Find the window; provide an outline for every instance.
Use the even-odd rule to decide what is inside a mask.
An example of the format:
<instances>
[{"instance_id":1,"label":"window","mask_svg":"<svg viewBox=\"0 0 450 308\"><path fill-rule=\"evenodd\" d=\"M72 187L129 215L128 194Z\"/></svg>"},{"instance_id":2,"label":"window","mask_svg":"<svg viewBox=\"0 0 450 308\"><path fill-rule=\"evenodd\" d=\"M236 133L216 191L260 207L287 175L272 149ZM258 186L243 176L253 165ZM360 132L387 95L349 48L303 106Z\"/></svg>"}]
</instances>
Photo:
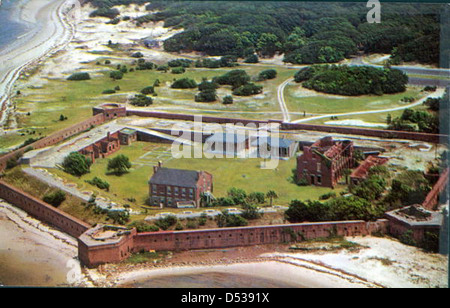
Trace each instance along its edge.
<instances>
[{"instance_id":1,"label":"window","mask_svg":"<svg viewBox=\"0 0 450 308\"><path fill-rule=\"evenodd\" d=\"M317 172L321 172L321 163L319 163L321 162L317 163Z\"/></svg>"},{"instance_id":2,"label":"window","mask_svg":"<svg viewBox=\"0 0 450 308\"><path fill-rule=\"evenodd\" d=\"M321 175L318 175L317 178L317 182L320 186L322 183Z\"/></svg>"},{"instance_id":3,"label":"window","mask_svg":"<svg viewBox=\"0 0 450 308\"><path fill-rule=\"evenodd\" d=\"M172 192L171 186L167 186L167 194L171 194Z\"/></svg>"}]
</instances>

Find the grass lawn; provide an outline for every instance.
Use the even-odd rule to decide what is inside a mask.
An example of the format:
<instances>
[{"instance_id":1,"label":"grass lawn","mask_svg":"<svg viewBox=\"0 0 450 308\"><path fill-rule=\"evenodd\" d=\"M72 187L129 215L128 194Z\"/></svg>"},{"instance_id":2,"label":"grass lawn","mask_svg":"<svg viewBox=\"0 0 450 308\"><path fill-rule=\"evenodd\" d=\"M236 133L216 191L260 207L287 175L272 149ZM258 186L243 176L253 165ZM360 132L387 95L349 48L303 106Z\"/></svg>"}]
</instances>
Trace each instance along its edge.
<instances>
[{"instance_id":1,"label":"grass lawn","mask_svg":"<svg viewBox=\"0 0 450 308\"><path fill-rule=\"evenodd\" d=\"M308 91L308 96L302 96L300 86L291 84L285 88L285 97L288 110L292 112L303 112L315 114L327 114L352 112L370 110L379 110L410 104L399 101L405 97L421 98L421 88L413 87L409 87L404 93L391 94L387 94L379 96L373 95L365 95L354 97L349 97L321 94L314 95L314 92Z\"/></svg>"},{"instance_id":2,"label":"grass lawn","mask_svg":"<svg viewBox=\"0 0 450 308\"><path fill-rule=\"evenodd\" d=\"M37 198L42 200L45 195L53 193L59 190L42 182L35 178L24 173L21 169L21 167L17 167L8 171L3 178L3 180ZM93 208L87 208L83 205L83 201L71 195L66 194L66 200L57 208L73 216L90 224L103 223L107 223L107 217L103 214L94 213Z\"/></svg>"},{"instance_id":3,"label":"grass lawn","mask_svg":"<svg viewBox=\"0 0 450 308\"><path fill-rule=\"evenodd\" d=\"M105 197L119 204L130 204L132 208L139 210L145 204L148 197L148 181L153 173L153 167L158 161L162 161L165 167L194 170L202 170L212 173L214 177L214 196L219 197L226 196L228 190L232 187L242 188L248 192L261 192L265 193L270 190L275 190L280 197L273 202L279 205L288 205L292 199L306 200L311 199L317 199L322 195L330 191L332 189L312 186L298 186L291 181L292 171L296 166L296 160L293 158L288 161L280 161L278 168L271 170L265 170L260 168L261 159L221 159L217 158L211 159L204 158L202 159L188 158L172 159L169 145L141 142L136 142L129 146L123 146L121 150L107 158L97 160L91 168L91 173L78 178L67 174L61 170L49 169L49 171L78 185L79 190L95 191L98 196ZM120 154L124 154L129 157L133 165L129 173L119 176L107 173L107 160ZM85 182L97 176L110 184L110 192L103 191ZM334 190L338 193L345 187L339 187ZM131 197L137 200L131 203Z\"/></svg>"},{"instance_id":4,"label":"grass lawn","mask_svg":"<svg viewBox=\"0 0 450 308\"><path fill-rule=\"evenodd\" d=\"M207 69L203 68L188 68L184 74L172 74L170 71L166 73L155 70L136 71L125 74L123 79L115 81L109 77L110 70L115 69L117 64L125 64L128 68L133 67L128 63L121 63L113 59L111 65L101 65L91 64L92 69L91 80L83 81L70 81L63 79L47 79L39 87L27 86L15 100L17 108L17 117L18 127L24 130L0 139L0 151L6 151L9 147L18 145L30 137L38 137L45 136L75 124L92 116L92 107L105 102L125 103L128 97L137 93L147 86L152 86L155 80L159 78L160 86L156 88L156 94L152 108L163 107L172 112L209 114L215 116L225 116L261 119L277 119L281 118L277 101L277 86L288 78L293 76L296 70L270 65L260 65L256 66L244 65L232 68ZM255 96L245 97L234 96L234 105L224 105L219 102L213 103L196 103L193 98L198 93L197 89L173 89L169 87L174 79L190 78L200 83L203 78L211 79L216 76L220 76L233 69L244 69L254 80L261 71L274 67L278 73L277 78L257 83L264 86L264 94ZM220 98L231 93L231 87L221 86L217 93ZM121 90L111 95L102 94L103 90L114 89L118 85ZM67 121L59 121L61 113L67 117ZM32 134L28 133L26 129L32 130Z\"/></svg>"}]
</instances>

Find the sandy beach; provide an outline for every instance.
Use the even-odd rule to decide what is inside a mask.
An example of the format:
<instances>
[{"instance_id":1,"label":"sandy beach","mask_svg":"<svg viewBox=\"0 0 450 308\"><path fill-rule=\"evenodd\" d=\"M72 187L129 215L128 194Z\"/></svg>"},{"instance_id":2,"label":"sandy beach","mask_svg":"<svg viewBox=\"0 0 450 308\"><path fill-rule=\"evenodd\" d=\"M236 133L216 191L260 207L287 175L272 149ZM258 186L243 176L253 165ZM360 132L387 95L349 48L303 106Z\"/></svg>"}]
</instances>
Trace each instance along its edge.
<instances>
[{"instance_id":1,"label":"sandy beach","mask_svg":"<svg viewBox=\"0 0 450 308\"><path fill-rule=\"evenodd\" d=\"M75 279L71 279L73 273L81 273L81 268L76 260L78 252L76 240L68 235L50 227L31 217L21 210L0 200L0 284L10 286L89 286L89 282L81 275Z\"/></svg>"},{"instance_id":2,"label":"sandy beach","mask_svg":"<svg viewBox=\"0 0 450 308\"><path fill-rule=\"evenodd\" d=\"M153 286L160 281L165 285L178 282L178 277L196 278L206 274L247 275L256 279L264 279L277 284L297 288L447 288L448 256L427 253L417 248L401 244L398 240L386 237L353 237L346 239L360 245L360 249L352 250L342 249L334 251L326 250L297 251L289 249L289 245L270 245L201 251L175 252L162 261L139 264L109 264L87 271L87 275L99 286L110 287L140 287Z\"/></svg>"},{"instance_id":3,"label":"sandy beach","mask_svg":"<svg viewBox=\"0 0 450 308\"><path fill-rule=\"evenodd\" d=\"M1 132L11 108L10 96L15 94L13 92L15 82L20 75L27 67L35 65L41 60L62 48L72 39L74 32L73 26L66 17L69 7L73 2L73 0L31 0L22 7L20 14L20 21L29 24L30 31L18 38L11 47L4 50L0 53L0 104L1 108L0 127Z\"/></svg>"}]
</instances>

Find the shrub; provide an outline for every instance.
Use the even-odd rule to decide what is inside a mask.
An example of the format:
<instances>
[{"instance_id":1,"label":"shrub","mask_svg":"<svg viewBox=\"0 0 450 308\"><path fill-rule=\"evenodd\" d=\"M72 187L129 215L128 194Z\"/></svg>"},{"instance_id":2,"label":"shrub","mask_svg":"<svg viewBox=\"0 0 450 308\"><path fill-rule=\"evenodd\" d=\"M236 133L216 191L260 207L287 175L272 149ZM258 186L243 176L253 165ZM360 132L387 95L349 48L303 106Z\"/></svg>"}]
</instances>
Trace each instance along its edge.
<instances>
[{"instance_id":1,"label":"shrub","mask_svg":"<svg viewBox=\"0 0 450 308\"><path fill-rule=\"evenodd\" d=\"M239 215L229 214L226 210L219 214L216 218L216 220L218 227L235 227L244 226L248 225L248 220Z\"/></svg>"},{"instance_id":2,"label":"shrub","mask_svg":"<svg viewBox=\"0 0 450 308\"><path fill-rule=\"evenodd\" d=\"M47 203L53 205L51 206L57 207L61 205L66 199L66 194L63 192L59 190L53 193L47 194L43 197L43 201Z\"/></svg>"},{"instance_id":3,"label":"shrub","mask_svg":"<svg viewBox=\"0 0 450 308\"><path fill-rule=\"evenodd\" d=\"M101 93L104 94L112 94L116 93L116 91L112 89L109 89L105 90Z\"/></svg>"},{"instance_id":4,"label":"shrub","mask_svg":"<svg viewBox=\"0 0 450 308\"><path fill-rule=\"evenodd\" d=\"M153 69L155 65L151 62L146 62L145 60L143 61L139 61L136 70L149 70ZM142 60L144 59L140 59L138 60Z\"/></svg>"},{"instance_id":5,"label":"shrub","mask_svg":"<svg viewBox=\"0 0 450 308\"><path fill-rule=\"evenodd\" d=\"M233 95L242 96L249 96L262 93L262 91L263 87L252 83L248 83L248 84L243 85L233 90Z\"/></svg>"},{"instance_id":6,"label":"shrub","mask_svg":"<svg viewBox=\"0 0 450 308\"><path fill-rule=\"evenodd\" d=\"M230 95L226 95L228 96L224 96L222 102L224 104L233 104L233 97Z\"/></svg>"},{"instance_id":7,"label":"shrub","mask_svg":"<svg viewBox=\"0 0 450 308\"><path fill-rule=\"evenodd\" d=\"M168 216L163 218L159 218L159 219L155 221L155 225L160 228L160 229L165 230L169 229L170 227L175 225L178 221L179 220L175 217L177 216L170 215Z\"/></svg>"},{"instance_id":8,"label":"shrub","mask_svg":"<svg viewBox=\"0 0 450 308\"><path fill-rule=\"evenodd\" d=\"M136 228L137 232L141 233L142 232L155 232L159 231L159 228L157 226L153 225L151 225L142 220L138 220L140 221L135 221L128 225L129 228Z\"/></svg>"},{"instance_id":9,"label":"shrub","mask_svg":"<svg viewBox=\"0 0 450 308\"><path fill-rule=\"evenodd\" d=\"M246 63L258 63L259 61L259 59L257 55L255 54L253 54L249 56L243 61Z\"/></svg>"},{"instance_id":10,"label":"shrub","mask_svg":"<svg viewBox=\"0 0 450 308\"><path fill-rule=\"evenodd\" d=\"M240 87L246 84L250 81L250 77L245 70L232 70L221 76L220 76L213 78L213 82L217 83L221 85L231 85L233 89L239 88Z\"/></svg>"},{"instance_id":11,"label":"shrub","mask_svg":"<svg viewBox=\"0 0 450 308\"><path fill-rule=\"evenodd\" d=\"M107 214L108 217L113 220L113 223L116 224L124 225L129 221L130 215L128 211L108 211Z\"/></svg>"},{"instance_id":12,"label":"shrub","mask_svg":"<svg viewBox=\"0 0 450 308\"><path fill-rule=\"evenodd\" d=\"M171 72L173 73L171 74L180 74L185 73L185 68L183 67L176 67L174 68L173 68Z\"/></svg>"},{"instance_id":13,"label":"shrub","mask_svg":"<svg viewBox=\"0 0 450 308\"><path fill-rule=\"evenodd\" d=\"M135 52L137 53L133 53L131 56L131 57L136 58L143 58L144 55L140 52Z\"/></svg>"},{"instance_id":14,"label":"shrub","mask_svg":"<svg viewBox=\"0 0 450 308\"><path fill-rule=\"evenodd\" d=\"M109 191L110 185L109 183L97 177L95 177L91 180L86 180L87 183L97 187L100 189L104 190Z\"/></svg>"},{"instance_id":15,"label":"shrub","mask_svg":"<svg viewBox=\"0 0 450 308\"><path fill-rule=\"evenodd\" d=\"M142 107L146 107L151 105L153 104L153 100L152 98L142 94L137 94L132 98L130 100L130 104L134 106Z\"/></svg>"},{"instance_id":16,"label":"shrub","mask_svg":"<svg viewBox=\"0 0 450 308\"><path fill-rule=\"evenodd\" d=\"M89 73L83 72L79 73L75 73L68 77L67 80L76 81L86 80L90 80L91 79Z\"/></svg>"},{"instance_id":17,"label":"shrub","mask_svg":"<svg viewBox=\"0 0 450 308\"><path fill-rule=\"evenodd\" d=\"M192 79L187 78L183 78L175 81L171 86L171 88L184 89L192 88L196 88L197 87L197 83Z\"/></svg>"},{"instance_id":18,"label":"shrub","mask_svg":"<svg viewBox=\"0 0 450 308\"><path fill-rule=\"evenodd\" d=\"M145 95L152 94L154 93L154 87L152 86L148 86L141 90L141 93Z\"/></svg>"},{"instance_id":19,"label":"shrub","mask_svg":"<svg viewBox=\"0 0 450 308\"><path fill-rule=\"evenodd\" d=\"M113 70L110 74L110 78L115 79L113 80L118 80L122 79L124 74L123 73L122 71L118 70L114 71Z\"/></svg>"},{"instance_id":20,"label":"shrub","mask_svg":"<svg viewBox=\"0 0 450 308\"><path fill-rule=\"evenodd\" d=\"M174 68L179 67L183 67L185 68L190 67L193 62L192 60L184 59L174 59L176 60L172 60L167 63L168 66Z\"/></svg>"},{"instance_id":21,"label":"shrub","mask_svg":"<svg viewBox=\"0 0 450 308\"><path fill-rule=\"evenodd\" d=\"M217 96L215 91L202 91L195 96L195 101L198 102L212 102L216 101L217 97Z\"/></svg>"},{"instance_id":22,"label":"shrub","mask_svg":"<svg viewBox=\"0 0 450 308\"><path fill-rule=\"evenodd\" d=\"M258 80L265 80L272 79L276 78L277 74L277 71L274 69L270 69L260 72L260 73L258 77Z\"/></svg>"},{"instance_id":23,"label":"shrub","mask_svg":"<svg viewBox=\"0 0 450 308\"><path fill-rule=\"evenodd\" d=\"M101 7L103 8L99 8L90 13L89 17L106 17L112 19L113 19L120 15L120 13L118 9L109 8L105 7Z\"/></svg>"}]
</instances>

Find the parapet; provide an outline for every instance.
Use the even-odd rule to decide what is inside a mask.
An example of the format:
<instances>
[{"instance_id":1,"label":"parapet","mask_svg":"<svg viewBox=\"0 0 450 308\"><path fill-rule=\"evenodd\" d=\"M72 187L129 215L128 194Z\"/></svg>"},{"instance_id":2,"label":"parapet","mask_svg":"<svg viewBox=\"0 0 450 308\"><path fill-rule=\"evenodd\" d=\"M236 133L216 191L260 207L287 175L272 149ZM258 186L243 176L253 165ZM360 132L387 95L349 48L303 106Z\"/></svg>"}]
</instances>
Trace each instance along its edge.
<instances>
[{"instance_id":1,"label":"parapet","mask_svg":"<svg viewBox=\"0 0 450 308\"><path fill-rule=\"evenodd\" d=\"M95 115L100 114L104 114L106 120L107 119L113 119L119 117L124 117L127 115L127 111L126 106L121 104L115 103L105 103L107 104L102 104L97 106L93 108L93 114Z\"/></svg>"}]
</instances>

